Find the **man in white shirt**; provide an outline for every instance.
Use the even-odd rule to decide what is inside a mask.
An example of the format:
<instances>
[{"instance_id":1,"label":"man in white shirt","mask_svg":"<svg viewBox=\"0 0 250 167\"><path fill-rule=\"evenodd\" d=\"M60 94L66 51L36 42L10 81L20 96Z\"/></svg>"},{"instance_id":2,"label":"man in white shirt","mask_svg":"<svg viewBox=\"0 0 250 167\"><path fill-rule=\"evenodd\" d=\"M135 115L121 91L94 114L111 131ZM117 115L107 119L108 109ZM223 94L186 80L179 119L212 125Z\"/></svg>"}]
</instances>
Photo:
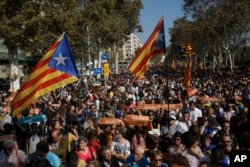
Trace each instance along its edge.
<instances>
[{"instance_id":1,"label":"man in white shirt","mask_svg":"<svg viewBox=\"0 0 250 167\"><path fill-rule=\"evenodd\" d=\"M30 154L36 151L36 147L37 143L39 143L41 139L41 136L38 135L39 127L37 123L32 123L31 125L31 129L32 135L28 140L27 145L28 143L28 154Z\"/></svg>"},{"instance_id":2,"label":"man in white shirt","mask_svg":"<svg viewBox=\"0 0 250 167\"><path fill-rule=\"evenodd\" d=\"M135 102L136 104L136 101L135 90L133 89L131 89L128 94L128 99L132 99L134 104Z\"/></svg>"},{"instance_id":3,"label":"man in white shirt","mask_svg":"<svg viewBox=\"0 0 250 167\"><path fill-rule=\"evenodd\" d=\"M190 101L189 103L189 107L190 119L192 123L193 124L197 124L198 117L202 117L202 111L196 107L195 106L195 102L194 101Z\"/></svg>"},{"instance_id":4,"label":"man in white shirt","mask_svg":"<svg viewBox=\"0 0 250 167\"><path fill-rule=\"evenodd\" d=\"M9 166L19 167L21 165L19 164L24 164L26 157L26 156L25 152L16 148L15 141L13 140L8 139L6 140L5 140L3 144L4 154L9 163Z\"/></svg>"},{"instance_id":5,"label":"man in white shirt","mask_svg":"<svg viewBox=\"0 0 250 167\"><path fill-rule=\"evenodd\" d=\"M188 112L184 112L182 115L182 121L179 121L179 132L183 133L187 132L192 124L190 120L190 113Z\"/></svg>"}]
</instances>

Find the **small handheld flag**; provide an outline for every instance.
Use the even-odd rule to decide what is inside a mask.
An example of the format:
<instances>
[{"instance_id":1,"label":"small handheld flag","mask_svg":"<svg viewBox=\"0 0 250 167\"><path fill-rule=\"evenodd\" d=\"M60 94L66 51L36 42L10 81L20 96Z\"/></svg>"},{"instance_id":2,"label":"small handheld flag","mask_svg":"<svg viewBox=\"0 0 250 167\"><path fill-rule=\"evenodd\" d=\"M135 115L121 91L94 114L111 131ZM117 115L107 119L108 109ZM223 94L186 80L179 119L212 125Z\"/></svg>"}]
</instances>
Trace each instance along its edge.
<instances>
[{"instance_id":1,"label":"small handheld flag","mask_svg":"<svg viewBox=\"0 0 250 167\"><path fill-rule=\"evenodd\" d=\"M187 88L191 87L190 86L191 77L191 73L192 69L191 68L192 64L191 55L188 60L188 62L185 74L184 74L182 82L183 86L185 86Z\"/></svg>"},{"instance_id":2,"label":"small handheld flag","mask_svg":"<svg viewBox=\"0 0 250 167\"><path fill-rule=\"evenodd\" d=\"M182 45L178 46L178 52L182 55L189 55L187 56L194 54L195 53L194 50L194 46L190 44L185 44L187 45Z\"/></svg>"}]
</instances>

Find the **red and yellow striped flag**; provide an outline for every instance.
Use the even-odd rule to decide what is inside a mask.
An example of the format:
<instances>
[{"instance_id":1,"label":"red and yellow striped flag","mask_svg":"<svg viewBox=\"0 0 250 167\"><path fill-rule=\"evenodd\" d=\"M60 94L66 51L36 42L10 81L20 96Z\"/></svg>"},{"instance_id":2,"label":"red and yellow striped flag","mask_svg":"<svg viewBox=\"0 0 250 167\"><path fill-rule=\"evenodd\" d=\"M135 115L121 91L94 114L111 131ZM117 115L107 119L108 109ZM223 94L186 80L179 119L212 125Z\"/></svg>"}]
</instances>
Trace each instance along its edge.
<instances>
[{"instance_id":1,"label":"red and yellow striped flag","mask_svg":"<svg viewBox=\"0 0 250 167\"><path fill-rule=\"evenodd\" d=\"M187 45L182 45L178 46L179 53L184 56L187 56L195 54L194 47L192 44L185 44Z\"/></svg>"},{"instance_id":2,"label":"red and yellow striped flag","mask_svg":"<svg viewBox=\"0 0 250 167\"><path fill-rule=\"evenodd\" d=\"M136 55L135 57L129 65L128 68L129 72L130 71L138 77L145 74L146 71L148 67L148 64L152 56L163 55L166 53L165 39L164 32L164 22L162 17L154 29L154 30L143 46Z\"/></svg>"},{"instance_id":3,"label":"red and yellow striped flag","mask_svg":"<svg viewBox=\"0 0 250 167\"><path fill-rule=\"evenodd\" d=\"M200 65L198 65L201 71L202 70L204 69L204 63L202 62L200 63L198 64Z\"/></svg>"},{"instance_id":4,"label":"red and yellow striped flag","mask_svg":"<svg viewBox=\"0 0 250 167\"><path fill-rule=\"evenodd\" d=\"M176 64L174 59L173 59L171 64L171 68L174 69L176 69Z\"/></svg>"},{"instance_id":5,"label":"red and yellow striped flag","mask_svg":"<svg viewBox=\"0 0 250 167\"><path fill-rule=\"evenodd\" d=\"M64 32L61 37L51 46L47 52L36 65L32 71L32 72L28 77L25 82L17 92L16 96L11 103L12 111L12 116L16 116L16 115L21 113L33 100L54 90L70 83L76 82L78 80L79 76L71 50Z\"/></svg>"},{"instance_id":6,"label":"red and yellow striped flag","mask_svg":"<svg viewBox=\"0 0 250 167\"><path fill-rule=\"evenodd\" d=\"M191 69L192 71L191 66L191 62L192 64L191 60L192 62L191 57L190 55L188 62L185 74L184 75L182 82L183 86L186 86L184 87L189 88L190 84L191 76Z\"/></svg>"}]
</instances>

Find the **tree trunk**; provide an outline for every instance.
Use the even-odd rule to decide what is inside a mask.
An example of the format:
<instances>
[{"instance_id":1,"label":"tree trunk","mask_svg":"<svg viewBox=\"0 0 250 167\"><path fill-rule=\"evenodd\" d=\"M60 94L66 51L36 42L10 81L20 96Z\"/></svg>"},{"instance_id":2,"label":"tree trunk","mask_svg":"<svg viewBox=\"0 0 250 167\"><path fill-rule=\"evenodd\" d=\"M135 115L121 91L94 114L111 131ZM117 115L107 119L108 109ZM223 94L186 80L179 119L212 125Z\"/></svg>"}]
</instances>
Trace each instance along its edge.
<instances>
[{"instance_id":1,"label":"tree trunk","mask_svg":"<svg viewBox=\"0 0 250 167\"><path fill-rule=\"evenodd\" d=\"M230 71L233 72L233 67L232 54L231 52L228 53L229 63Z\"/></svg>"},{"instance_id":2,"label":"tree trunk","mask_svg":"<svg viewBox=\"0 0 250 167\"><path fill-rule=\"evenodd\" d=\"M116 49L115 58L115 64L116 70L116 74L119 74L119 54L117 50Z\"/></svg>"},{"instance_id":3,"label":"tree trunk","mask_svg":"<svg viewBox=\"0 0 250 167\"><path fill-rule=\"evenodd\" d=\"M214 72L217 64L217 60L215 55L213 53L212 62L213 62L212 71Z\"/></svg>"},{"instance_id":4,"label":"tree trunk","mask_svg":"<svg viewBox=\"0 0 250 167\"><path fill-rule=\"evenodd\" d=\"M19 88L20 90L20 72L18 64L19 64L18 59L18 51L17 47L9 47L8 50L9 58L10 70L9 74L10 78L10 86L9 91L12 92L16 92Z\"/></svg>"},{"instance_id":5,"label":"tree trunk","mask_svg":"<svg viewBox=\"0 0 250 167\"><path fill-rule=\"evenodd\" d=\"M11 64L15 65L18 65L19 64L18 59L18 48L16 47L8 47L9 62L10 66Z\"/></svg>"},{"instance_id":6,"label":"tree trunk","mask_svg":"<svg viewBox=\"0 0 250 167\"><path fill-rule=\"evenodd\" d=\"M220 72L222 63L222 52L221 47L219 47L218 52L219 52L218 59L218 72Z\"/></svg>"}]
</instances>

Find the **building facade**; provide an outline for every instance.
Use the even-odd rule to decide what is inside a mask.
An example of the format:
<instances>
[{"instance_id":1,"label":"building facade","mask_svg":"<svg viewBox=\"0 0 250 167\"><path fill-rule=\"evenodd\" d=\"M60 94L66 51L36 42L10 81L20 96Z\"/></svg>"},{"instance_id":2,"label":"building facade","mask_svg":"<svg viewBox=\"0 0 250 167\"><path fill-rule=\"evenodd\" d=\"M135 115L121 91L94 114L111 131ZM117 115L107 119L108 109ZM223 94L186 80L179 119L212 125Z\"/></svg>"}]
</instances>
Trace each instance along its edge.
<instances>
[{"instance_id":1,"label":"building facade","mask_svg":"<svg viewBox=\"0 0 250 167\"><path fill-rule=\"evenodd\" d=\"M137 49L142 47L142 45L139 38L133 33L129 35L127 40L123 46L122 52L123 52L124 61L131 61L134 57L136 53Z\"/></svg>"}]
</instances>

